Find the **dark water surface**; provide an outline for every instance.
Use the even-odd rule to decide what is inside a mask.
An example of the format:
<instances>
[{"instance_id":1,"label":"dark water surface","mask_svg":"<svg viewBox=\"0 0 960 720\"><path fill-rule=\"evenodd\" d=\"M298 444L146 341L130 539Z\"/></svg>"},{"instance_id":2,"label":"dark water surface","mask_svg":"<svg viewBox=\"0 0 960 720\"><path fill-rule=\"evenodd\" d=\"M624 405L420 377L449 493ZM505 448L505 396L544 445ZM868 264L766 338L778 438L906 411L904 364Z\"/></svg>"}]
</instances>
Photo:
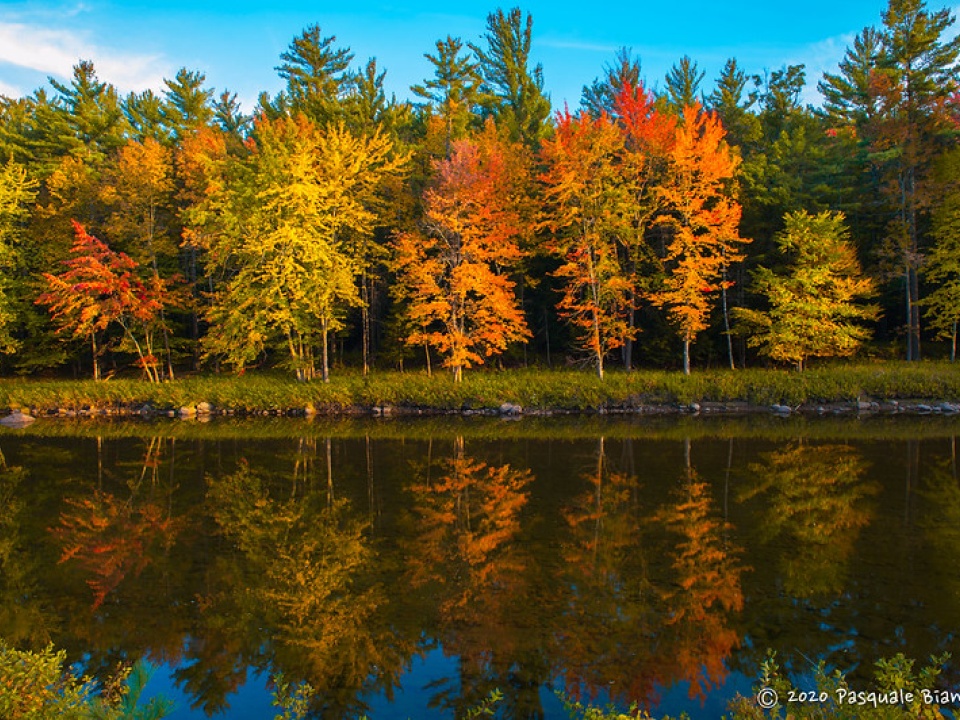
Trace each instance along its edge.
<instances>
[{"instance_id":1,"label":"dark water surface","mask_svg":"<svg viewBox=\"0 0 960 720\"><path fill-rule=\"evenodd\" d=\"M554 690L601 703L638 701L650 710L717 718L737 691L748 695L769 648L795 674L806 677L820 658L868 688L874 661L901 652L918 659L956 648L960 621L960 496L955 419L605 421L600 418L513 422L454 418L424 422L75 424L42 421L25 431L0 432L0 637L17 646L39 648L51 641L94 674L108 674L120 661L146 658L159 667L149 688L178 700L176 717L273 718L271 676L313 685L317 717L453 717L499 688L506 717L565 717ZM946 666L944 686L960 686L956 659Z\"/></svg>"}]
</instances>

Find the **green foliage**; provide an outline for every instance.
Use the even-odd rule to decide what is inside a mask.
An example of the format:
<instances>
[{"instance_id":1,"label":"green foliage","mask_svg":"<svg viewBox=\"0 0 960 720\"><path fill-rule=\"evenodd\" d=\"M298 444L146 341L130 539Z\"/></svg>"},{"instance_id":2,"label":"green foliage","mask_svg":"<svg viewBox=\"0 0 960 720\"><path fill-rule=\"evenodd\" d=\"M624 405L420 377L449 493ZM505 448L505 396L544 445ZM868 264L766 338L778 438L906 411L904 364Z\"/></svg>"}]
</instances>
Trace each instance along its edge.
<instances>
[{"instance_id":1,"label":"green foliage","mask_svg":"<svg viewBox=\"0 0 960 720\"><path fill-rule=\"evenodd\" d=\"M299 683L293 684L288 681L282 673L277 673L273 679L275 688L272 694L274 706L281 709L281 713L275 715L274 720L300 720L307 716L310 700L315 694L314 688L308 683Z\"/></svg>"},{"instance_id":2,"label":"green foliage","mask_svg":"<svg viewBox=\"0 0 960 720\"><path fill-rule=\"evenodd\" d=\"M800 210L785 217L786 228L777 241L781 252L789 261L787 272L779 274L763 266L755 272L755 289L769 299L770 310L734 309L740 332L747 335L747 344L776 361L794 363L801 371L809 357L851 356L870 335L860 322L875 318L878 309L859 303L873 294L873 283L867 278L863 277L841 213L824 212L814 216Z\"/></svg>"},{"instance_id":3,"label":"green foliage","mask_svg":"<svg viewBox=\"0 0 960 720\"><path fill-rule=\"evenodd\" d=\"M65 666L66 653L49 646L38 652L14 650L0 640L0 716L7 720L158 720L169 715L173 707L172 702L162 698L154 698L144 705L140 704L141 695L151 673L150 665L141 660L120 673L102 688L98 688L91 680L74 676Z\"/></svg>"},{"instance_id":4,"label":"green foliage","mask_svg":"<svg viewBox=\"0 0 960 720\"><path fill-rule=\"evenodd\" d=\"M948 654L930 658L930 664L915 672L913 661L900 654L877 662L874 674L876 685L867 689L853 688L840 670L829 673L822 661L817 665L814 672L815 687L811 689L797 687L784 673L776 661L775 653L771 652L762 664L758 685L754 688L758 693L774 691L777 702L770 708L759 707L756 696L751 698L737 697L729 705L733 720L779 720L784 718L798 720L902 720L922 718L928 720L946 717L938 704L925 702L922 691L935 689L938 675L949 658ZM878 698L901 692L907 700L906 704L884 702ZM817 696L818 701L799 701L801 690Z\"/></svg>"}]
</instances>

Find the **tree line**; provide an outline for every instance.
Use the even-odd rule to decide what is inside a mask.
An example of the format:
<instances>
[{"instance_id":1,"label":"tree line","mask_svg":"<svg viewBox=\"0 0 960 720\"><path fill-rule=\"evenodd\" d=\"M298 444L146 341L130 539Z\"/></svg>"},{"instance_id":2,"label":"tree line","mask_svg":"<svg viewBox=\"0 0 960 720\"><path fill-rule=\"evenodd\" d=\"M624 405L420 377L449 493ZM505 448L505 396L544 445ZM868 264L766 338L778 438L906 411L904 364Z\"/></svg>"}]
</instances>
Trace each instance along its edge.
<instances>
[{"instance_id":1,"label":"tree line","mask_svg":"<svg viewBox=\"0 0 960 720\"><path fill-rule=\"evenodd\" d=\"M731 58L711 88L695 60L684 56L669 70L658 93L645 86L639 58L623 48L583 92L579 108L552 112L541 66L531 62L532 17L518 9L493 11L477 43L447 36L427 55L435 74L411 88L412 102L386 96L385 73L374 58L358 67L350 51L314 25L293 40L276 68L286 87L274 96L263 92L252 115L244 114L234 94L212 90L201 71L181 69L159 95L149 90L122 96L85 60L75 65L71 80L22 98L0 98L0 364L7 373L55 370L100 376L134 363L153 382L185 370L284 366L301 380L328 379L331 365L446 367L459 379L466 368L487 364L588 364L602 377L607 365L692 366L764 362L802 367L812 358L850 356L868 342L873 352L921 359L921 341L946 339L954 358L960 309L960 213L957 85L960 39L947 36L955 18L947 10L931 11L919 0L891 0L878 25L861 31L834 73L819 79L822 107L801 104L806 75L800 64L751 76Z\"/></svg>"}]
</instances>

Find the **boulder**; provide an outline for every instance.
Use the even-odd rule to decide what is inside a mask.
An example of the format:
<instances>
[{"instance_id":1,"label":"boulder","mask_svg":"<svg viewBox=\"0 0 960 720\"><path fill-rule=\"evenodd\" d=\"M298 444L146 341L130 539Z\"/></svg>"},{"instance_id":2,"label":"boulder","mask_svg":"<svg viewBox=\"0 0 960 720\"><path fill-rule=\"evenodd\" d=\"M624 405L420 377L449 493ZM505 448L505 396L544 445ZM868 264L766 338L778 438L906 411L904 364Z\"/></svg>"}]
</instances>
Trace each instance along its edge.
<instances>
[{"instance_id":1,"label":"boulder","mask_svg":"<svg viewBox=\"0 0 960 720\"><path fill-rule=\"evenodd\" d=\"M5 427L17 429L25 427L35 422L35 418L33 416L24 413L17 409L12 412L11 414L0 419L0 425Z\"/></svg>"},{"instance_id":2,"label":"boulder","mask_svg":"<svg viewBox=\"0 0 960 720\"><path fill-rule=\"evenodd\" d=\"M521 405L513 403L505 402L499 408L499 415L514 416L523 414L523 409Z\"/></svg>"}]
</instances>

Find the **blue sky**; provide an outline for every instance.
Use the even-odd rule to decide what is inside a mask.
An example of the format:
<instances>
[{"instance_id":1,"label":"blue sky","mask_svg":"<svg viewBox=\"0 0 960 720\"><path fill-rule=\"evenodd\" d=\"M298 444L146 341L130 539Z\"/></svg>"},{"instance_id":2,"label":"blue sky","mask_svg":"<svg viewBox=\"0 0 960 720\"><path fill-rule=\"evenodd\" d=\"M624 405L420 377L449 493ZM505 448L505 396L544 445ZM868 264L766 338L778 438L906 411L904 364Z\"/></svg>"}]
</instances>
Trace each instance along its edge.
<instances>
[{"instance_id":1,"label":"blue sky","mask_svg":"<svg viewBox=\"0 0 960 720\"><path fill-rule=\"evenodd\" d=\"M101 79L115 84L123 93L148 88L161 91L163 78L173 76L181 66L206 73L208 86L237 93L247 111L262 89L274 94L283 86L274 69L291 40L310 24L319 23L325 35L336 35L338 44L352 48L357 66L374 56L386 71L387 91L408 98L410 85L432 75L432 66L423 56L447 35L478 42L484 32L486 15L498 6L493 0L424 0L415 4L397 0L316 0L312 2L185 1L123 2L105 0L0 2L0 94L22 96L45 84L48 76L65 79L78 59L93 59ZM684 54L690 55L707 74L704 83L708 91L727 58L734 56L748 73L759 73L802 62L807 66L807 102L816 102L815 86L823 71L833 71L856 33L868 25L878 25L887 0L811 0L801 3L713 2L697 0L648 0L595 2L533 1L502 4L505 9L518 4L534 18L533 60L543 63L545 85L556 107L578 104L582 86L598 76L620 46L630 47L640 59L648 87L662 86L665 73ZM934 1L931 10L944 7Z\"/></svg>"}]
</instances>

